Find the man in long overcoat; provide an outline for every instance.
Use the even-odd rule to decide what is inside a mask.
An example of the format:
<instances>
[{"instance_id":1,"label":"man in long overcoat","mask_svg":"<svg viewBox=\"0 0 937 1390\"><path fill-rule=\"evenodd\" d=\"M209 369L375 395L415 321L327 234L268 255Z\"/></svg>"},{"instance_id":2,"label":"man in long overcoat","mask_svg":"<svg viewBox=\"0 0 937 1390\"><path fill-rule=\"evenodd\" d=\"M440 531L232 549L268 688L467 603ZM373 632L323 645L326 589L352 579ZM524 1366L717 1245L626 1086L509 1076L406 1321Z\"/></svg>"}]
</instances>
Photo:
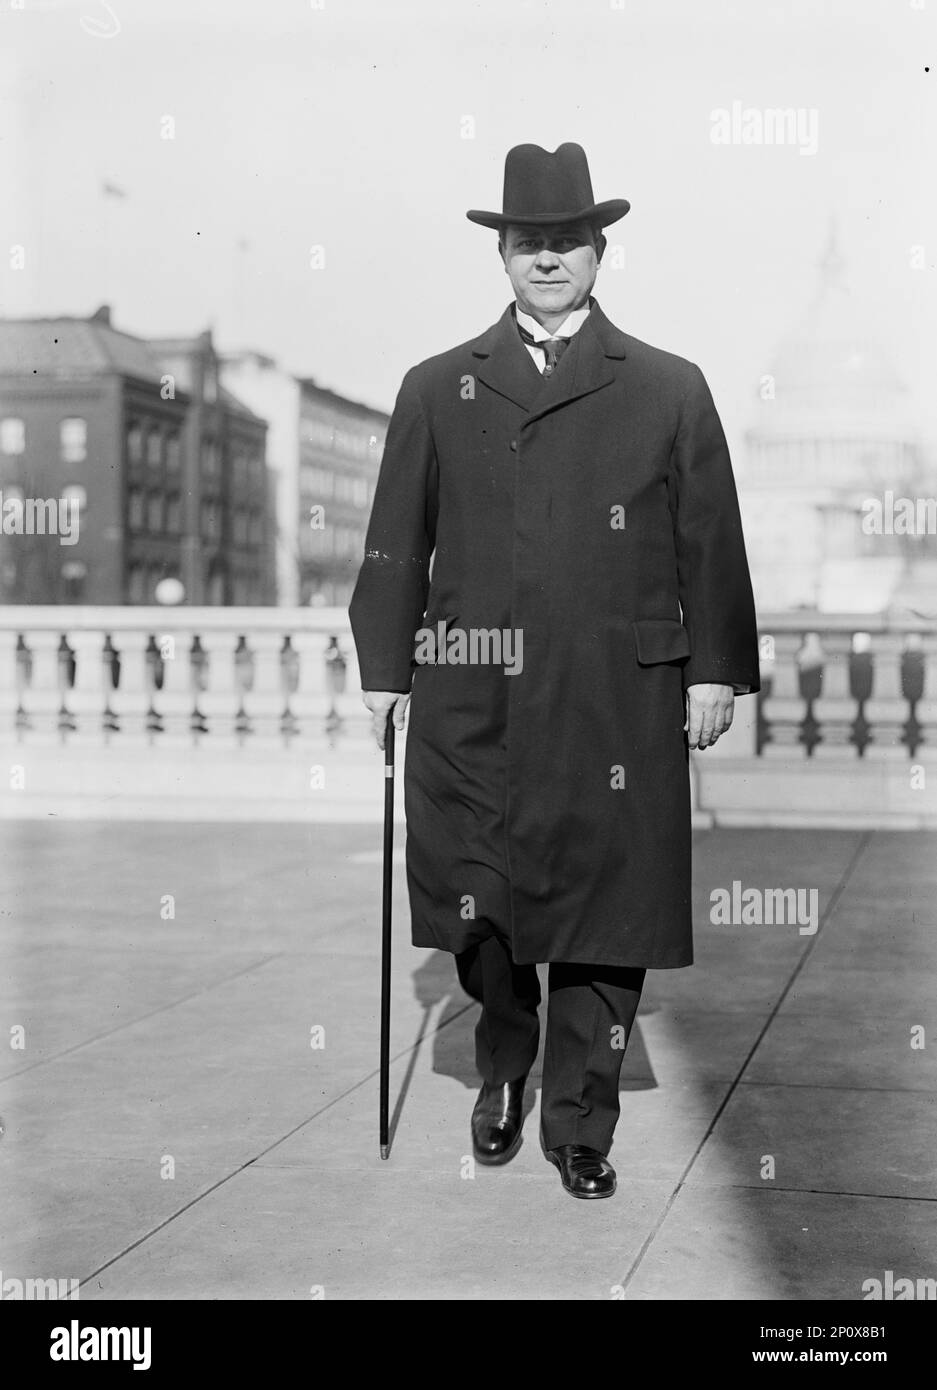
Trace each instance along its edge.
<instances>
[{"instance_id":1,"label":"man in long overcoat","mask_svg":"<svg viewBox=\"0 0 937 1390\"><path fill-rule=\"evenodd\" d=\"M412 697L406 756L407 868L414 944L453 952L462 986L483 1005L476 1030L476 1059L483 1083L472 1117L473 1148L479 1162L506 1163L521 1143L523 1090L539 1041L537 963L550 963L540 1140L568 1192L584 1199L611 1196L617 1179L607 1156L619 1110L618 1075L647 969L679 968L692 963L688 749L710 747L731 723L734 695L759 689L755 616L735 487L724 433L700 368L624 334L607 319L591 293L606 242L601 229L630 210L625 199L595 204L584 150L567 143L554 152L523 144L507 154L502 213L469 211L470 220L495 229L515 300L485 333L408 371L390 422L361 568L350 610L364 693L380 744L389 711L400 728Z\"/></svg>"}]
</instances>

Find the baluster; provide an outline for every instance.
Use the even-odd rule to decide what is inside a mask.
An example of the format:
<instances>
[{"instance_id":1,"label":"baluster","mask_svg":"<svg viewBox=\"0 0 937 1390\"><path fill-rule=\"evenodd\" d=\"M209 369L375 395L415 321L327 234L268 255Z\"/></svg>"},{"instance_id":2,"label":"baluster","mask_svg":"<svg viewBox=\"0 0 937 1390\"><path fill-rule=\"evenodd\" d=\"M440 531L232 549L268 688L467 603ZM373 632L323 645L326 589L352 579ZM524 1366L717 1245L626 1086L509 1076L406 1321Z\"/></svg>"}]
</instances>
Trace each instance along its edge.
<instances>
[{"instance_id":1,"label":"baluster","mask_svg":"<svg viewBox=\"0 0 937 1390\"><path fill-rule=\"evenodd\" d=\"M339 647L337 637L333 635L329 639L324 657L326 668L326 686L329 702L329 707L325 724L326 730L338 730L343 722L337 707L337 699L345 692L347 677L347 659Z\"/></svg>"},{"instance_id":2,"label":"baluster","mask_svg":"<svg viewBox=\"0 0 937 1390\"><path fill-rule=\"evenodd\" d=\"M775 636L774 649L775 660L771 695L762 702L762 712L768 728L769 742L764 746L762 755L767 758L794 760L806 758L807 750L802 740L803 725L807 709L807 702L800 693L800 668L797 661L798 654L802 647L801 637L795 633L782 633Z\"/></svg>"},{"instance_id":3,"label":"baluster","mask_svg":"<svg viewBox=\"0 0 937 1390\"><path fill-rule=\"evenodd\" d=\"M29 714L31 726L37 734L44 734L56 728L59 707L58 694L59 641L56 632L48 628L37 628L29 633L29 645L31 649L33 669L30 691Z\"/></svg>"},{"instance_id":4,"label":"baluster","mask_svg":"<svg viewBox=\"0 0 937 1390\"><path fill-rule=\"evenodd\" d=\"M232 716L234 693L234 665L231 654L230 637L227 632L208 628L200 632L200 640L206 655L206 686L200 693L199 708L214 746L233 749L238 745L234 735Z\"/></svg>"},{"instance_id":5,"label":"baluster","mask_svg":"<svg viewBox=\"0 0 937 1390\"><path fill-rule=\"evenodd\" d=\"M69 703L70 710L83 739L96 734L100 724L102 705L101 674L101 635L99 630L86 628L77 630L69 636L69 642L73 650L76 663L76 674Z\"/></svg>"},{"instance_id":6,"label":"baluster","mask_svg":"<svg viewBox=\"0 0 937 1390\"><path fill-rule=\"evenodd\" d=\"M799 670L799 692L807 702L807 709L803 726L803 739L809 756L811 756L819 738L817 722L814 711L814 704L822 693L825 655L819 632L814 631L805 632L803 643L797 654L797 662Z\"/></svg>"},{"instance_id":7,"label":"baluster","mask_svg":"<svg viewBox=\"0 0 937 1390\"><path fill-rule=\"evenodd\" d=\"M163 683L161 689L160 717L168 738L177 738L190 729L191 709L191 695L190 682L191 668L189 657L188 633L175 627L178 614L166 612L167 624L157 635L157 645L163 661Z\"/></svg>"},{"instance_id":8,"label":"baluster","mask_svg":"<svg viewBox=\"0 0 937 1390\"><path fill-rule=\"evenodd\" d=\"M918 762L937 749L937 631L924 634L921 640L921 647L924 663L924 680L922 696L916 707L916 715L919 728L920 744L916 752Z\"/></svg>"},{"instance_id":9,"label":"baluster","mask_svg":"<svg viewBox=\"0 0 937 1390\"><path fill-rule=\"evenodd\" d=\"M900 761L908 758L909 751L902 738L908 714L908 704L902 690L901 667L904 639L901 634L881 633L873 637L872 695L865 705L865 716L869 726L869 742L864 756L871 761Z\"/></svg>"},{"instance_id":10,"label":"baluster","mask_svg":"<svg viewBox=\"0 0 937 1390\"><path fill-rule=\"evenodd\" d=\"M822 693L813 704L813 713L817 723L819 741L812 755L819 761L837 759L858 759L859 751L854 735L858 705L850 690L850 657L852 649L852 637L849 632L826 632L823 641L825 656L822 681Z\"/></svg>"},{"instance_id":11,"label":"baluster","mask_svg":"<svg viewBox=\"0 0 937 1390\"><path fill-rule=\"evenodd\" d=\"M298 733L299 723L291 708L291 697L298 691L300 672L300 656L292 645L291 637L288 633L284 637L279 656L280 686L284 702L283 712L280 719L280 730L288 745L290 738Z\"/></svg>"},{"instance_id":12,"label":"baluster","mask_svg":"<svg viewBox=\"0 0 937 1390\"><path fill-rule=\"evenodd\" d=\"M910 756L914 757L921 740L920 728L916 708L923 695L924 689L924 665L925 661L921 633L907 633L905 647L901 661L901 684L903 693L909 704L909 716L905 726L906 740Z\"/></svg>"},{"instance_id":13,"label":"baluster","mask_svg":"<svg viewBox=\"0 0 937 1390\"><path fill-rule=\"evenodd\" d=\"M22 633L17 635L15 654L15 679L17 698L17 707L15 717L15 727L19 730L29 730L32 726L32 722L24 704L24 695L31 686L34 666L33 653Z\"/></svg>"},{"instance_id":14,"label":"baluster","mask_svg":"<svg viewBox=\"0 0 937 1390\"><path fill-rule=\"evenodd\" d=\"M145 685L148 703L145 719L146 729L149 734L164 732L163 720L156 708L155 698L157 691L162 690L165 672L164 662L154 635L149 633L144 655L144 663Z\"/></svg>"},{"instance_id":15,"label":"baluster","mask_svg":"<svg viewBox=\"0 0 937 1390\"><path fill-rule=\"evenodd\" d=\"M121 744L127 746L139 742L143 744L152 740L144 737L145 725L144 712L148 703L147 678L146 636L139 628L130 628L120 631L117 639L120 644L120 669L119 684L112 690L111 703L115 721L121 734Z\"/></svg>"},{"instance_id":16,"label":"baluster","mask_svg":"<svg viewBox=\"0 0 937 1390\"><path fill-rule=\"evenodd\" d=\"M121 664L120 652L114 647L110 633L105 633L102 655L102 671L104 698L104 709L102 719L102 726L106 734L120 731L120 720L111 706L111 696L119 689Z\"/></svg>"},{"instance_id":17,"label":"baluster","mask_svg":"<svg viewBox=\"0 0 937 1390\"><path fill-rule=\"evenodd\" d=\"M867 631L858 631L853 634L852 653L850 660L850 692L856 700L859 708L855 726L855 738L860 757L864 756L864 752L869 742L869 727L865 712L865 706L872 693L873 669L873 659L871 649L871 634Z\"/></svg>"},{"instance_id":18,"label":"baluster","mask_svg":"<svg viewBox=\"0 0 937 1390\"><path fill-rule=\"evenodd\" d=\"M251 733L253 726L245 707L245 696L253 689L255 673L255 661L254 654L248 646L245 635L240 634L234 654L234 676L238 697L238 707L235 718L235 731L243 740L243 736Z\"/></svg>"},{"instance_id":19,"label":"baluster","mask_svg":"<svg viewBox=\"0 0 937 1390\"><path fill-rule=\"evenodd\" d=\"M199 705L199 696L209 689L210 663L210 654L203 648L199 634L194 634L189 652L190 688L193 699L193 705L189 723L193 735L206 734L209 730L207 720Z\"/></svg>"},{"instance_id":20,"label":"baluster","mask_svg":"<svg viewBox=\"0 0 937 1390\"><path fill-rule=\"evenodd\" d=\"M57 652L57 687L59 698L59 705L57 727L61 733L77 730L77 722L72 712L68 709L67 696L74 686L77 668L77 663L74 650L69 644L67 635L61 634Z\"/></svg>"}]
</instances>

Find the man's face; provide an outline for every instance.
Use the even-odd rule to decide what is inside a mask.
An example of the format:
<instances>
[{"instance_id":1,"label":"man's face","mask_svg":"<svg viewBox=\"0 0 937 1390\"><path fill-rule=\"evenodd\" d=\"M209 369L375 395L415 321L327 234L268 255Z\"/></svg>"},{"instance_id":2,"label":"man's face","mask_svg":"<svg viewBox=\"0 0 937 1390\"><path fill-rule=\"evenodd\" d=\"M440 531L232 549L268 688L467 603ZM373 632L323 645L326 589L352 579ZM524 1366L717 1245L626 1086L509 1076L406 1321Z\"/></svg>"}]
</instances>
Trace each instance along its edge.
<instances>
[{"instance_id":1,"label":"man's face","mask_svg":"<svg viewBox=\"0 0 937 1390\"><path fill-rule=\"evenodd\" d=\"M595 281L599 262L605 246L605 236L595 233L587 222L542 227L511 225L505 228L501 245L502 258L520 307L548 328L556 328L571 311L585 304Z\"/></svg>"}]
</instances>

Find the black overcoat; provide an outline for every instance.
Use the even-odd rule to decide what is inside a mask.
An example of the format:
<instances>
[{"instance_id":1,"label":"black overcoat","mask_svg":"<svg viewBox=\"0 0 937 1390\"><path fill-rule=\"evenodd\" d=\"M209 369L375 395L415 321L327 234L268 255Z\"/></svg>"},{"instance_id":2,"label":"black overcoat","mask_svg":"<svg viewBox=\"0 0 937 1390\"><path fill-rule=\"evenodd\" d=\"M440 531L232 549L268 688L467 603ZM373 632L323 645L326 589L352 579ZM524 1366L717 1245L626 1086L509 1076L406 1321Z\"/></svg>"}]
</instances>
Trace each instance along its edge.
<instances>
[{"instance_id":1,"label":"black overcoat","mask_svg":"<svg viewBox=\"0 0 937 1390\"><path fill-rule=\"evenodd\" d=\"M726 438L700 368L620 332L594 302L551 378L541 376L517 332L512 306L481 336L412 369L404 379L391 420L350 614L364 690L412 691L405 769L408 879L414 944L458 951L490 934L492 921L510 933L517 963L556 961L667 968L692 962L688 756L683 691L694 682L718 682L758 690L758 653L752 592ZM522 636L522 668L508 675L503 665L416 662L415 634L443 622L448 633L505 630Z\"/></svg>"}]
</instances>

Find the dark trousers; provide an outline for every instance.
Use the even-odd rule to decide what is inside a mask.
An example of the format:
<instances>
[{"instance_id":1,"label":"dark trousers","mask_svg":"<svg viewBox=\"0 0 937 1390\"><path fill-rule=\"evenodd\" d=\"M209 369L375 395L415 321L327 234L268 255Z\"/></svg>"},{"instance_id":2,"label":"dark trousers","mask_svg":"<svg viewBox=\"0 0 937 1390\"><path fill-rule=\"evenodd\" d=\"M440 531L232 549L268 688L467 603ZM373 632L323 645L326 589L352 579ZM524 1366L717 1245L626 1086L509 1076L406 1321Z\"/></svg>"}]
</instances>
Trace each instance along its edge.
<instances>
[{"instance_id":1,"label":"dark trousers","mask_svg":"<svg viewBox=\"0 0 937 1390\"><path fill-rule=\"evenodd\" d=\"M638 1007L646 971L642 968L551 963L541 1099L541 1128L545 1147L551 1149L566 1144L582 1144L608 1154L619 1113L618 1084L624 1053ZM484 1081L498 1085L524 1077L536 1059L539 1041L538 1006L542 997L535 965L515 965L506 937L501 932L455 956L462 989L483 1005L476 1029L476 1064Z\"/></svg>"}]
</instances>

